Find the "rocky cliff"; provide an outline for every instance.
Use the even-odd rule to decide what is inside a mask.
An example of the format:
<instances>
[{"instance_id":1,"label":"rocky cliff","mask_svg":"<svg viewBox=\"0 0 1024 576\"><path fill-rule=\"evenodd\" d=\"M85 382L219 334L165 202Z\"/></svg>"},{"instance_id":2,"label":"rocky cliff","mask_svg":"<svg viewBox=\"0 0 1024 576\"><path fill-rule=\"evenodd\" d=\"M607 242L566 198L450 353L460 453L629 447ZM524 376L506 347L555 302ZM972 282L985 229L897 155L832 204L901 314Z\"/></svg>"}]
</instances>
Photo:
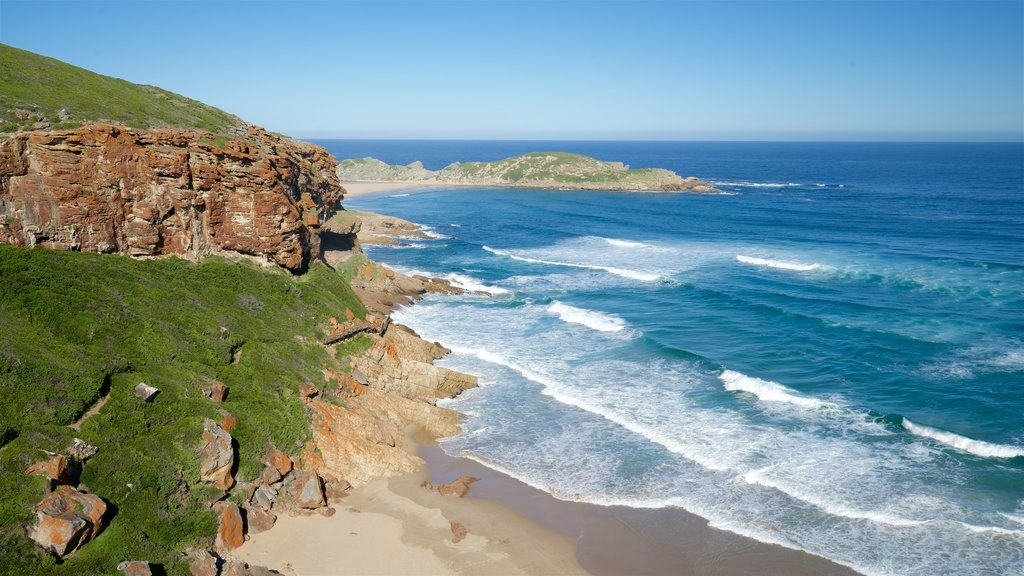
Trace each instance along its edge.
<instances>
[{"instance_id":1,"label":"rocky cliff","mask_svg":"<svg viewBox=\"0 0 1024 576\"><path fill-rule=\"evenodd\" d=\"M694 177L682 177L672 171L658 168L633 169L620 162L607 162L581 155L562 152L537 152L490 162L455 162L437 171L427 170L420 161L404 165L390 165L374 158L345 159L338 166L338 177L343 181L417 182L427 185L483 186L500 186L522 188L537 188L659 192L721 193L707 183Z\"/></svg>"},{"instance_id":2,"label":"rocky cliff","mask_svg":"<svg viewBox=\"0 0 1024 576\"><path fill-rule=\"evenodd\" d=\"M319 225L333 213L344 192L335 176L336 160L320 147L279 136L251 126L245 136L231 139L195 129L135 130L119 124L91 123L69 130L18 132L0 141L0 242L65 250L128 254L137 257L177 255L192 259L215 253L247 255L298 272L320 253Z\"/></svg>"}]
</instances>

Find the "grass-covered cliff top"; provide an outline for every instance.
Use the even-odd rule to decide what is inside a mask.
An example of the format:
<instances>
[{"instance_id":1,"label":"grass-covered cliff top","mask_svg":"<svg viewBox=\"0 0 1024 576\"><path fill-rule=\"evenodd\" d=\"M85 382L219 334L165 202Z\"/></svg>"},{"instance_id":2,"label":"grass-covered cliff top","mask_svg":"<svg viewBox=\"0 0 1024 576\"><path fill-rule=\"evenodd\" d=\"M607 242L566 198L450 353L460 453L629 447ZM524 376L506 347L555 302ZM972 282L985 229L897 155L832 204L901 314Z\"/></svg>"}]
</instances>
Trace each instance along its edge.
<instances>
[{"instance_id":1,"label":"grass-covered cliff top","mask_svg":"<svg viewBox=\"0 0 1024 576\"><path fill-rule=\"evenodd\" d=\"M167 127L197 128L217 134L231 134L244 123L235 116L208 105L162 89L98 74L48 57L0 44L0 133L31 129L41 121L56 129L77 127L85 121L113 121L141 129ZM61 114L62 108L66 113L63 119Z\"/></svg>"},{"instance_id":2,"label":"grass-covered cliff top","mask_svg":"<svg viewBox=\"0 0 1024 576\"><path fill-rule=\"evenodd\" d=\"M577 154L562 152L535 152L491 162L457 162L437 171L426 170L420 161L405 165L390 165L374 158L345 159L341 162L337 171L340 181L406 181L436 184L587 189L718 192L705 183L693 178L683 178L671 171L658 168L633 169L620 162L608 162Z\"/></svg>"},{"instance_id":3,"label":"grass-covered cliff top","mask_svg":"<svg viewBox=\"0 0 1024 576\"><path fill-rule=\"evenodd\" d=\"M168 574L189 574L180 552L192 546L210 547L217 523L208 503L222 493L197 481L203 418L220 419L219 408L230 412L238 421L231 433L237 443L239 481L254 479L263 466L259 460L275 447L294 455L309 435L309 424L298 394L299 383L312 382L324 389L323 369L338 369L348 355L369 344L364 338L340 346L335 359L319 343L329 316L344 318L346 308L361 316L366 311L339 273L319 263L301 278L213 257L199 264L174 258L141 261L119 256L0 246L0 394L0 574L80 575L111 574L122 559L144 559L163 566ZM43 479L23 472L30 463L46 458L46 451L62 452L74 436L100 448L85 465L81 479L91 492L107 500L113 512L109 525L96 539L59 563L29 541L25 528L35 517L31 507L46 494ZM231 387L224 403L216 403L203 396L200 389L214 378ZM141 402L131 391L141 381L161 389L152 402ZM69 426L105 395L109 400L76 431Z\"/></svg>"}]
</instances>

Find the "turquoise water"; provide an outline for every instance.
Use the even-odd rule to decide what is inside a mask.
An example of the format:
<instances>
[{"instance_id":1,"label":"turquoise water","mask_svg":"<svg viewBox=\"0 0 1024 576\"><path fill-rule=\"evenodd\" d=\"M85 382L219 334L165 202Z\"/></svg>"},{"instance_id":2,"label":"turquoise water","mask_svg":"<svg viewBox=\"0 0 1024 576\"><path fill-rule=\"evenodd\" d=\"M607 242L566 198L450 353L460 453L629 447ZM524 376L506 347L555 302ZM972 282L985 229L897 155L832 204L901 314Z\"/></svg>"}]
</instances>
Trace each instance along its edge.
<instances>
[{"instance_id":1,"label":"turquoise water","mask_svg":"<svg viewBox=\"0 0 1024 576\"><path fill-rule=\"evenodd\" d=\"M446 451L476 459L562 498L639 507L679 507L705 517L716 527L823 556L868 574L1024 574L1024 146L1011 144L529 143L322 141L339 158L373 155L394 163L422 159L433 169L455 160L492 159L537 149L571 150L639 166L660 166L712 180L732 195L701 196L496 189L435 190L354 198L345 206L391 214L430 226L438 237L397 248L370 248L372 257L407 272L420 270L489 294L431 298L395 314L396 319L454 350L444 365L479 375L482 386L447 404L469 416L462 435L443 443Z\"/></svg>"}]
</instances>

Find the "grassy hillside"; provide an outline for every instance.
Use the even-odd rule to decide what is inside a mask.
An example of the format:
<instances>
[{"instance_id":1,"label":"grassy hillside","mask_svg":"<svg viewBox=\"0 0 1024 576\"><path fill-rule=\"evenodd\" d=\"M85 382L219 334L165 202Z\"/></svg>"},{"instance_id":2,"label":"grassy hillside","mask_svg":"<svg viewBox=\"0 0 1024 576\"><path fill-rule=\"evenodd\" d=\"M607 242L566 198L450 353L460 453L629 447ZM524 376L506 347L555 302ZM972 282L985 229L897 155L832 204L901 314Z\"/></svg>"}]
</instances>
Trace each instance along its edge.
<instances>
[{"instance_id":1,"label":"grassy hillside","mask_svg":"<svg viewBox=\"0 0 1024 576\"><path fill-rule=\"evenodd\" d=\"M123 80L98 74L37 54L0 44L0 126L0 132L31 129L41 114L53 129L76 127L86 120L113 120L136 128L151 128L171 126L203 129L218 134L226 134L241 123L240 119L221 110L156 87L136 84ZM60 109L65 109L70 118L65 121L58 116ZM19 118L17 110L32 112L28 118Z\"/></svg>"},{"instance_id":2,"label":"grassy hillside","mask_svg":"<svg viewBox=\"0 0 1024 576\"><path fill-rule=\"evenodd\" d=\"M302 278L215 258L197 264L175 259L139 261L119 256L0 247L0 408L0 574L111 574L118 561L143 558L163 565L169 574L188 574L178 552L195 545L211 546L217 522L207 505L219 492L198 483L198 449L204 416L218 420L220 407L237 417L237 427L231 432L238 444L239 480L253 479L261 468L260 459L273 446L292 454L308 436L308 421L296 391L301 382L323 383L322 370L345 360L332 358L317 342L329 316L344 317L346 307L361 315L366 313L344 279L332 269L316 264ZM85 466L82 481L94 493L108 500L116 511L106 531L60 565L35 547L23 529L35 517L30 508L45 495L42 478L25 476L25 466L44 457L41 450L62 451L74 435L101 448ZM202 396L200 388L213 378L231 387L226 401L219 405ZM109 393L109 401L76 432L68 427L97 399ZM141 380L162 390L152 403L143 403L132 395L132 388ZM347 352L355 352L366 343L356 341Z\"/></svg>"},{"instance_id":3,"label":"grassy hillside","mask_svg":"<svg viewBox=\"0 0 1024 576\"><path fill-rule=\"evenodd\" d=\"M608 162L577 154L562 152L535 152L490 162L478 162L454 163L437 171L426 170L420 162L404 165L389 165L375 158L346 159L340 162L337 174L342 181L406 181L439 184L494 186L571 188L584 189L635 190L689 190L702 182L687 182L674 172L656 168L633 169L619 162Z\"/></svg>"}]
</instances>

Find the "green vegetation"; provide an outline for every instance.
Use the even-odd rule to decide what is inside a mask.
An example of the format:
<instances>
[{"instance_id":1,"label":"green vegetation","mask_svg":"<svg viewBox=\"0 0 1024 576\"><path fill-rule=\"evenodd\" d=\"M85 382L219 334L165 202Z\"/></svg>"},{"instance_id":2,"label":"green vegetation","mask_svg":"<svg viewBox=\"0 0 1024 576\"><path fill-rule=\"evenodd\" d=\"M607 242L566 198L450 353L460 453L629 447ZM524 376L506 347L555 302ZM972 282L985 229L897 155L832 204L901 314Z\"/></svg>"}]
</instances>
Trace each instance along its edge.
<instances>
[{"instance_id":1,"label":"green vegetation","mask_svg":"<svg viewBox=\"0 0 1024 576\"><path fill-rule=\"evenodd\" d=\"M0 131L29 130L40 116L54 128L73 128L88 120L111 120L136 128L179 127L204 129L216 134L228 134L243 123L240 119L218 109L165 90L98 74L40 55L0 44L0 121ZM69 117L65 122L59 115L60 109L65 109Z\"/></svg>"},{"instance_id":2,"label":"green vegetation","mask_svg":"<svg viewBox=\"0 0 1024 576\"><path fill-rule=\"evenodd\" d=\"M478 162L454 163L438 171L425 170L419 162L406 165L390 165L373 158L346 159L339 164L338 175L342 181L404 181L464 185L495 186L511 185L516 187L601 189L612 190L688 190L704 183L684 180L674 172L656 168L631 169L620 162L608 162L577 154L562 152L535 152L491 162ZM714 191L708 185L703 191Z\"/></svg>"},{"instance_id":3,"label":"green vegetation","mask_svg":"<svg viewBox=\"0 0 1024 576\"><path fill-rule=\"evenodd\" d=\"M301 278L213 257L198 265L175 258L141 261L120 256L0 247L0 409L0 574L110 574L122 559L146 559L162 565L168 574L188 574L179 552L192 546L211 546L217 523L207 504L221 493L198 483L198 450L204 417L219 420L221 407L238 418L232 434L238 444L238 480L254 479L262 467L260 460L272 446L294 454L309 435L308 420L296 389L301 382L323 383L322 370L344 368L348 356L367 348L370 338L357 338L339 347L336 360L318 344L329 316L344 318L346 307L362 317L364 308L341 275L324 265L315 265ZM43 553L27 538L24 526L35 518L30 508L45 495L43 479L24 475L25 466L44 457L40 450L62 451L75 435L101 449L85 466L81 481L116 511L102 535L60 563ZM225 403L217 404L202 396L201 389L213 378L231 387ZM76 432L68 427L106 393L110 400ZM161 389L151 404L133 397L132 387L142 381Z\"/></svg>"}]
</instances>

